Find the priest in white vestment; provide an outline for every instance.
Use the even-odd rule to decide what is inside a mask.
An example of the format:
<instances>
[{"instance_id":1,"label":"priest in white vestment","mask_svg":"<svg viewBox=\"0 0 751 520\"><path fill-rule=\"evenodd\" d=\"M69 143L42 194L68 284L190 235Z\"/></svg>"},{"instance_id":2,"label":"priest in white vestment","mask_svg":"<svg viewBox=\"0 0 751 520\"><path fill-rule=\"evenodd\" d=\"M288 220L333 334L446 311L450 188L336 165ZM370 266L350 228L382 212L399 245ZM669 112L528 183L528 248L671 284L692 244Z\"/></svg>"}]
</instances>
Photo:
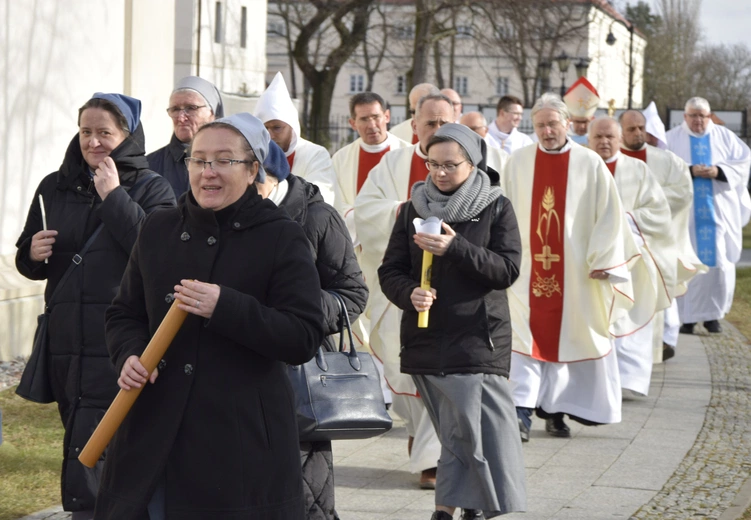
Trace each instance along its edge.
<instances>
[{"instance_id":1,"label":"priest in white vestment","mask_svg":"<svg viewBox=\"0 0 751 520\"><path fill-rule=\"evenodd\" d=\"M740 258L742 247L742 229L748 222L751 215L751 201L747 188L751 163L751 150L731 131L712 122L710 105L705 99L696 97L686 102L683 124L667 132L668 148L689 164L694 186L693 208L689 216L689 226L692 243L701 262L709 267L709 272L693 279L684 296L678 299L682 333L692 333L696 323L701 322L710 333L721 333L720 321L731 308L735 286L735 265Z\"/></svg>"},{"instance_id":2,"label":"priest in white vestment","mask_svg":"<svg viewBox=\"0 0 751 520\"><path fill-rule=\"evenodd\" d=\"M372 92L363 92L350 97L350 114L349 125L360 135L355 141L336 152L331 159L336 173L337 187L336 208L344 219L356 249L359 244L355 228L354 211L354 204L357 194L366 180L371 169L376 166L387 152L411 145L387 131L387 125L390 120L390 112L381 96Z\"/></svg>"},{"instance_id":3,"label":"priest in white vestment","mask_svg":"<svg viewBox=\"0 0 751 520\"><path fill-rule=\"evenodd\" d=\"M328 150L321 146L302 138L301 134L298 111L291 99L282 74L278 72L268 87L259 98L253 114L262 121L269 132L271 138L284 151L291 169L291 173L302 178L318 186L322 196L328 204L335 206L336 177Z\"/></svg>"},{"instance_id":4,"label":"priest in white vestment","mask_svg":"<svg viewBox=\"0 0 751 520\"><path fill-rule=\"evenodd\" d=\"M546 420L546 432L555 437L570 437L570 431L564 420L564 413L584 424L614 423L621 421L621 388L616 356L613 346L614 324L626 317L633 304L633 294L629 270L640 260L640 253L629 227L613 177L597 153L572 142L567 136L569 116L566 104L555 94L543 94L531 112L539 144L525 147L512 154L502 176L504 191L516 210L523 250L520 276L509 292L514 344L511 365L511 375L522 437L528 439L532 410ZM621 334L633 332L622 328Z\"/></svg>"},{"instance_id":5,"label":"priest in white vestment","mask_svg":"<svg viewBox=\"0 0 751 520\"><path fill-rule=\"evenodd\" d=\"M414 86L411 90L408 97L409 105L409 112L411 116L414 116L417 105L420 99L426 95L439 94L439 90L435 85L428 83L422 83ZM412 121L414 117L410 117L391 128L390 132L402 140L415 145L418 141L418 137L413 131Z\"/></svg>"},{"instance_id":6,"label":"priest in white vestment","mask_svg":"<svg viewBox=\"0 0 751 520\"><path fill-rule=\"evenodd\" d=\"M500 98L497 105L497 117L489 126L485 140L488 145L502 150L509 154L518 149L533 143L531 138L517 129L521 122L523 115L523 103L518 97L507 95Z\"/></svg>"},{"instance_id":7,"label":"priest in white vestment","mask_svg":"<svg viewBox=\"0 0 751 520\"><path fill-rule=\"evenodd\" d=\"M678 263L677 256L677 242L672 234L670 208L666 197L646 162L630 157L620 152L621 135L620 126L615 119L605 116L594 120L589 126L589 147L602 158L613 175L632 234L642 253L642 261L631 270L634 304L629 312L627 328L637 331L627 335L616 335L615 345L622 388L644 395L648 394L653 362L653 317L671 304L671 292L676 285Z\"/></svg>"},{"instance_id":8,"label":"priest in white vestment","mask_svg":"<svg viewBox=\"0 0 751 520\"><path fill-rule=\"evenodd\" d=\"M370 291L369 299L365 314L370 321L369 341L371 349L384 366L385 377L393 394L393 410L405 421L408 434L412 438L410 454L410 471L421 472L421 486L428 487L435 482L435 468L440 455L441 445L411 377L400 372L400 325L402 312L387 299L380 289L377 272L384 256L399 209L410 198L411 188L416 182L425 180L428 175L426 145L435 132L443 125L453 122L453 107L450 100L441 93L422 97L416 104L417 111L412 126L419 139L418 144L391 151L385 155L376 167L371 170L356 199L354 208L355 224L361 247L361 266Z\"/></svg>"},{"instance_id":9,"label":"priest in white vestment","mask_svg":"<svg viewBox=\"0 0 751 520\"><path fill-rule=\"evenodd\" d=\"M675 284L668 288L672 302L670 308L654 316L653 357L656 363L673 357L677 346L680 321L678 316L677 297L685 294L690 280L698 274L706 272L707 268L698 259L691 244L689 233L689 219L693 196L693 186L687 163L671 152L647 144L647 134L650 126L646 115L636 110L628 110L619 115L622 137L621 153L646 163L667 198L671 213L671 233L675 240L677 259ZM659 134L657 123L653 121L651 128ZM665 134L663 125L661 135L664 140Z\"/></svg>"}]
</instances>

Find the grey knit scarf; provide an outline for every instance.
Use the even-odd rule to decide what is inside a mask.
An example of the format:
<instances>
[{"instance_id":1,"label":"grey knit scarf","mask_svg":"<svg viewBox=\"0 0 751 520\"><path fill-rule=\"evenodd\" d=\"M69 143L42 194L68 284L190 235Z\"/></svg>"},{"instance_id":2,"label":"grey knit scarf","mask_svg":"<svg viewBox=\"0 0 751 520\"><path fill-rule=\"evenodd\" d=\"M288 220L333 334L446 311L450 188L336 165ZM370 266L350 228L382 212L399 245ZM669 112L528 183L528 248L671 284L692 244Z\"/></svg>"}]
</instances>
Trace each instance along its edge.
<instances>
[{"instance_id":1,"label":"grey knit scarf","mask_svg":"<svg viewBox=\"0 0 751 520\"><path fill-rule=\"evenodd\" d=\"M439 218L448 223L458 223L467 221L476 216L489 205L501 196L502 192L501 187L491 185L490 177L483 171L475 168L460 188L450 195L443 194L432 182L429 175L425 181L414 183L411 194L411 200L418 214L425 219L431 216Z\"/></svg>"}]
</instances>

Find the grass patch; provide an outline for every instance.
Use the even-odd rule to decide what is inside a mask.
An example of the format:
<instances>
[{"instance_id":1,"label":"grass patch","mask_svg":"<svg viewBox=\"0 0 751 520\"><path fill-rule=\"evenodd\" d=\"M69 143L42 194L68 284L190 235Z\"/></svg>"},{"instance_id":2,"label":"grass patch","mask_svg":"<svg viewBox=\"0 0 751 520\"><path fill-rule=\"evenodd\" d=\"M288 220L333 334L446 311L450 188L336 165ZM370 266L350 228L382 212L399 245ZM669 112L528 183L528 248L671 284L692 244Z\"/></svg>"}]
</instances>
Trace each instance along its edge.
<instances>
[{"instance_id":1,"label":"grass patch","mask_svg":"<svg viewBox=\"0 0 751 520\"><path fill-rule=\"evenodd\" d=\"M751 249L751 224L750 222L742 231L743 243L743 249Z\"/></svg>"},{"instance_id":2,"label":"grass patch","mask_svg":"<svg viewBox=\"0 0 751 520\"><path fill-rule=\"evenodd\" d=\"M751 340L751 268L737 269L736 276L736 284L732 309L725 319L732 323L747 339Z\"/></svg>"},{"instance_id":3,"label":"grass patch","mask_svg":"<svg viewBox=\"0 0 751 520\"><path fill-rule=\"evenodd\" d=\"M62 444L64 432L56 404L42 405L23 400L15 394L14 387L0 392L0 408L3 414L3 443L0 447L0 520L13 520L60 503L60 478L62 459Z\"/></svg>"}]
</instances>

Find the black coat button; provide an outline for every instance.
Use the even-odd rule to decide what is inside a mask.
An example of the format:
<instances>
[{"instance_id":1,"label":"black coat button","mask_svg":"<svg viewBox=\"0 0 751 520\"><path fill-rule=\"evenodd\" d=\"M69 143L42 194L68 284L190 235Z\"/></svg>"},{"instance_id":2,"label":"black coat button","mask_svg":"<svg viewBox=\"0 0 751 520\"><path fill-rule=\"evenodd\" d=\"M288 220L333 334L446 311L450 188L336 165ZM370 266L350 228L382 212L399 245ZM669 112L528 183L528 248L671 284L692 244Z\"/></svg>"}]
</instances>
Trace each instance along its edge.
<instances>
[{"instance_id":1,"label":"black coat button","mask_svg":"<svg viewBox=\"0 0 751 520\"><path fill-rule=\"evenodd\" d=\"M238 222L234 222L233 226L237 229L240 228L241 224Z\"/></svg>"},{"instance_id":2,"label":"black coat button","mask_svg":"<svg viewBox=\"0 0 751 520\"><path fill-rule=\"evenodd\" d=\"M161 359L157 367L160 370L158 371L163 371L166 367L167 366L167 362L163 359Z\"/></svg>"},{"instance_id":3,"label":"black coat button","mask_svg":"<svg viewBox=\"0 0 751 520\"><path fill-rule=\"evenodd\" d=\"M172 293L168 293L165 297L165 302L171 304L175 299L174 295Z\"/></svg>"},{"instance_id":4,"label":"black coat button","mask_svg":"<svg viewBox=\"0 0 751 520\"><path fill-rule=\"evenodd\" d=\"M184 242L189 240L190 238L190 237L189 233L185 232L183 232L180 237L181 240L184 241Z\"/></svg>"},{"instance_id":5,"label":"black coat button","mask_svg":"<svg viewBox=\"0 0 751 520\"><path fill-rule=\"evenodd\" d=\"M184 373L187 375L192 375L193 371L194 370L192 365L190 364L186 364L184 367Z\"/></svg>"},{"instance_id":6,"label":"black coat button","mask_svg":"<svg viewBox=\"0 0 751 520\"><path fill-rule=\"evenodd\" d=\"M217 241L217 240L215 237L211 236L207 239L207 242L209 246L213 246Z\"/></svg>"}]
</instances>

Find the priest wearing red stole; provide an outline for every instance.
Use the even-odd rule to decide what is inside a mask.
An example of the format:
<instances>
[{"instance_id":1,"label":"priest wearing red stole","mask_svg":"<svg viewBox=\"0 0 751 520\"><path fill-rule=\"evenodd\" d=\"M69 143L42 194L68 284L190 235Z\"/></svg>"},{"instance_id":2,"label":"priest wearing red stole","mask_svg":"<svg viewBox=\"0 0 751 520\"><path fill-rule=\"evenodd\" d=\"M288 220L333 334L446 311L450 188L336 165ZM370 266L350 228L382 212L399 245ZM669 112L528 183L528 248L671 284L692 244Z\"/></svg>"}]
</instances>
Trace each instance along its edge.
<instances>
[{"instance_id":1,"label":"priest wearing red stole","mask_svg":"<svg viewBox=\"0 0 751 520\"><path fill-rule=\"evenodd\" d=\"M360 135L355 141L336 152L332 158L337 181L336 208L345 220L355 246L360 245L356 235L354 216L354 204L357 194L366 180L370 171L376 166L387 152L404 147L409 146L408 142L403 141L387 131L387 126L390 120L390 112L381 96L372 92L362 92L351 97L349 105L350 111L349 125Z\"/></svg>"},{"instance_id":2,"label":"priest wearing red stole","mask_svg":"<svg viewBox=\"0 0 751 520\"><path fill-rule=\"evenodd\" d=\"M412 187L416 182L425 180L428 174L426 147L430 139L441 126L453 122L454 112L451 100L441 94L430 94L418 100L413 127L419 138L418 144L388 152L375 168L371 170L355 201L355 223L362 250L360 264L371 294L364 314L370 321L369 342L371 349L384 365L384 373L393 394L393 410L404 419L410 438L410 471L422 473L421 486L427 488L435 486L435 468L440 455L441 445L411 377L400 372L400 325L402 312L387 299L380 289L377 272L386 250L396 218L403 203L409 199Z\"/></svg>"},{"instance_id":3,"label":"priest wearing red stole","mask_svg":"<svg viewBox=\"0 0 751 520\"><path fill-rule=\"evenodd\" d=\"M655 362L664 361L673 357L678 340L680 322L676 298L686 293L690 280L696 275L707 271L707 267L703 265L696 255L691 244L689 233L689 217L692 206L693 188L688 166L681 158L669 151L647 144L649 129L658 132L662 128L661 139L665 138L664 128L654 109L643 113L636 110L627 110L619 116L622 134L621 153L646 163L667 198L671 214L671 233L676 243L676 275L672 286L668 286L672 302L669 308L655 315L653 341L653 357ZM646 114L650 114L653 119L651 126Z\"/></svg>"},{"instance_id":4,"label":"priest wearing red stole","mask_svg":"<svg viewBox=\"0 0 751 520\"><path fill-rule=\"evenodd\" d=\"M560 96L545 93L534 105L531 116L539 143L522 148L511 155L501 180L505 193L516 210L522 242L522 260L520 276L509 292L513 334L511 374L522 440L529 440L529 428L533 411L546 420L546 431L554 437L569 437L570 431L564 420L564 413L584 424L615 423L621 421L621 386L612 337L615 323L626 316L633 303L630 269L641 257L629 227L613 176L597 153L572 142L567 136L569 113Z\"/></svg>"},{"instance_id":5,"label":"priest wearing red stole","mask_svg":"<svg viewBox=\"0 0 751 520\"><path fill-rule=\"evenodd\" d=\"M653 319L657 313L670 306L677 275L677 241L672 233L670 208L667 199L655 177L645 162L628 156L620 151L621 133L620 126L616 120L610 117L601 117L590 123L588 144L605 162L615 181L631 231L642 253L642 261L631 270L634 299L634 305L627 316L615 327L636 331L626 335L616 334L615 344L622 388L644 395L648 394L653 362Z\"/></svg>"}]
</instances>

